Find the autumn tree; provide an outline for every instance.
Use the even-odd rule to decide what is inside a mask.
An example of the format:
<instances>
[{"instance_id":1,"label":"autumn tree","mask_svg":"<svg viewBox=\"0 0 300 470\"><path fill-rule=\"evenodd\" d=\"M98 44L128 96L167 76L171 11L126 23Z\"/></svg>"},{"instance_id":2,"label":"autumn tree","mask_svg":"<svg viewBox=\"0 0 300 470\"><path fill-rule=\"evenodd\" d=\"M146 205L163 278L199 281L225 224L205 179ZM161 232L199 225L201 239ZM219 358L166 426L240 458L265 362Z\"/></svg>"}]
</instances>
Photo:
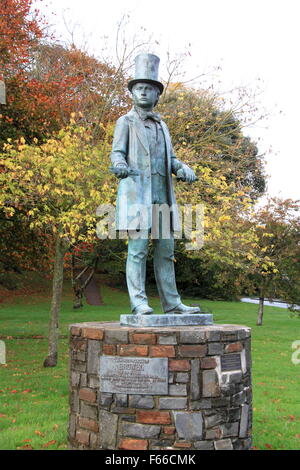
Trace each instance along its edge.
<instances>
[{"instance_id":1,"label":"autumn tree","mask_svg":"<svg viewBox=\"0 0 300 470\"><path fill-rule=\"evenodd\" d=\"M72 112L81 113L81 124L93 128L94 135L99 138L102 134L102 125L108 123L110 119L116 119L120 114L128 109L128 98L125 92L126 88L124 75L111 64L100 61L74 46L63 46L55 43L40 43L31 50L30 61L26 74L21 81L17 76L8 81L8 98L2 125L2 138L23 136L27 142L32 142L34 138L42 139L65 126L69 121Z\"/></svg>"},{"instance_id":2,"label":"autumn tree","mask_svg":"<svg viewBox=\"0 0 300 470\"><path fill-rule=\"evenodd\" d=\"M30 229L26 220L26 210L21 204L15 207L15 213L4 217L3 211L0 214L0 238L1 242L0 261L0 285L7 289L15 289L17 284L22 285L21 279L23 273L29 271L48 272L50 263L49 259L52 257L53 248L51 243L51 239L43 230ZM16 285L16 276L19 280Z\"/></svg>"},{"instance_id":3,"label":"autumn tree","mask_svg":"<svg viewBox=\"0 0 300 470\"><path fill-rule=\"evenodd\" d=\"M37 9L33 9L33 0L2 0L0 4L0 54L1 58L0 71L0 79L5 80L7 91L7 100L8 106L14 99L12 89L17 88L23 84L26 79L26 73L30 60L30 51L36 46L43 36L43 28L44 24ZM5 141L6 138L15 136L14 120L10 113L6 113L6 107L0 104L0 141Z\"/></svg>"},{"instance_id":4,"label":"autumn tree","mask_svg":"<svg viewBox=\"0 0 300 470\"><path fill-rule=\"evenodd\" d=\"M197 88L189 88L179 83L169 84L169 89L165 94L159 108L169 127L175 149L180 155L184 155L187 160L192 164L211 169L215 175L225 176L227 183L232 182L248 193L250 197L254 200L263 194L265 187L264 156L259 154L256 144L244 135L242 116L235 111L235 106L225 107L219 96L211 91Z\"/></svg>"},{"instance_id":5,"label":"autumn tree","mask_svg":"<svg viewBox=\"0 0 300 470\"><path fill-rule=\"evenodd\" d=\"M112 193L109 184L111 176L107 171L108 161L108 142L105 138L96 146L93 142L91 134L83 127L79 127L73 122L70 126L62 130L54 137L48 139L42 144L28 145L23 138L17 143L7 143L1 157L0 166L1 170L0 180L3 190L0 195L0 206L7 218L13 217L18 208L22 205L22 216L30 229L44 230L52 239L55 250L55 257L53 269L53 289L49 330L49 350L44 366L56 366L57 359L59 321L63 276L63 271L65 255L73 246L81 242L95 240L96 208L101 203L110 202Z\"/></svg>"},{"instance_id":6,"label":"autumn tree","mask_svg":"<svg viewBox=\"0 0 300 470\"><path fill-rule=\"evenodd\" d=\"M267 201L265 205L255 212L249 222L255 231L258 242L256 246L256 255L244 276L243 284L247 293L259 295L259 307L258 312L257 325L262 325L264 309L264 302L266 298L272 299L276 298L292 304L300 303L300 270L299 266L300 246L300 218L298 213L300 209L299 201L294 201L290 199L285 200L277 198L272 198Z\"/></svg>"},{"instance_id":7,"label":"autumn tree","mask_svg":"<svg viewBox=\"0 0 300 470\"><path fill-rule=\"evenodd\" d=\"M0 144L10 138L24 137L29 144L35 138L41 139L68 124L72 112L81 112L84 123L94 126L94 132L101 133L101 124L117 118L124 110L128 109L128 97L126 93L126 80L123 61L116 66L108 58L97 59L72 44L65 46L58 43L48 34L45 21L41 18L38 9L33 9L36 3L32 0L2 0L0 7L0 50L2 60L0 66L0 80L4 78L7 90L7 106L0 106Z\"/></svg>"},{"instance_id":8,"label":"autumn tree","mask_svg":"<svg viewBox=\"0 0 300 470\"><path fill-rule=\"evenodd\" d=\"M30 0L5 0L0 6L1 55L3 59L0 68L0 75L5 78L7 93L7 105L0 105L0 147L9 140L24 139L28 143L33 143L37 139L41 142L53 132L57 132L67 124L73 111L81 112L81 124L92 129L95 142L105 138L106 129L102 125L109 125L109 116L117 118L127 105L122 64L116 68L107 60L102 62L73 46L62 46L45 34L45 23L40 18L38 10L33 9L34 2ZM36 256L30 261L32 243L9 243L12 234L17 233L24 241L28 239L28 231L21 236L20 229L25 229L21 210L16 209L12 218L1 211L3 240L7 241L5 249L5 258L12 260L13 269L23 269L25 265L34 267ZM36 242L41 247L40 253L44 253L44 239L37 237ZM5 270L9 268L5 261L0 267ZM30 233L34 236L34 228ZM42 267L42 258L39 265Z\"/></svg>"},{"instance_id":9,"label":"autumn tree","mask_svg":"<svg viewBox=\"0 0 300 470\"><path fill-rule=\"evenodd\" d=\"M39 82L59 83L67 88L67 93L60 90L55 91L56 104L50 107L56 110L60 126L68 123L71 112L82 113L82 123L95 126L116 120L120 115L128 110L129 104L129 97L126 91L126 77L121 63L119 67L106 58L99 59L91 55L72 44L65 46L55 43L41 43L33 52L30 74L30 78ZM66 81L70 82L68 87ZM73 90L71 88L73 80Z\"/></svg>"},{"instance_id":10,"label":"autumn tree","mask_svg":"<svg viewBox=\"0 0 300 470\"><path fill-rule=\"evenodd\" d=\"M0 6L0 51L1 59L0 72L1 78L7 79L12 76L25 71L29 61L30 49L36 45L43 35L43 24L37 9L33 10L33 0L2 0Z\"/></svg>"}]
</instances>

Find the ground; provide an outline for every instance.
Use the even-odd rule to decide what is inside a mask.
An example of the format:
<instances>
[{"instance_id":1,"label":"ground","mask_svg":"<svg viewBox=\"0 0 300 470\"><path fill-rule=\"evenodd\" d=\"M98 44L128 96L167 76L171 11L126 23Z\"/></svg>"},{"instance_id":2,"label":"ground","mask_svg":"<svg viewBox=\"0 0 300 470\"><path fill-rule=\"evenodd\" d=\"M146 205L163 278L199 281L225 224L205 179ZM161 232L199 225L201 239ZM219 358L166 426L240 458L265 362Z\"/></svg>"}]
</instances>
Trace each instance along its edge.
<instances>
[{"instance_id":1,"label":"ground","mask_svg":"<svg viewBox=\"0 0 300 470\"><path fill-rule=\"evenodd\" d=\"M71 288L66 284L64 291L61 319L61 335L58 367L44 369L43 361L47 354L47 335L49 316L50 288L37 292L21 292L17 295L7 297L0 305L1 330L0 339L5 342L7 351L7 363L0 366L0 449L66 449L68 410L68 324L84 321L97 321L118 320L120 313L128 313L128 302L127 293L106 287L103 288L104 306L96 307L85 305L82 310L72 310ZM202 306L210 309L214 315L214 322L246 325L252 328L253 394L254 419L253 428L253 449L300 449L300 406L299 399L300 389L299 380L300 364L296 365L292 362L292 343L300 338L300 319L290 317L287 310L274 307L266 307L263 327L256 326L257 305L243 303L200 300ZM153 296L150 304L159 311L159 299ZM185 303L197 303L198 299L184 299Z\"/></svg>"}]
</instances>

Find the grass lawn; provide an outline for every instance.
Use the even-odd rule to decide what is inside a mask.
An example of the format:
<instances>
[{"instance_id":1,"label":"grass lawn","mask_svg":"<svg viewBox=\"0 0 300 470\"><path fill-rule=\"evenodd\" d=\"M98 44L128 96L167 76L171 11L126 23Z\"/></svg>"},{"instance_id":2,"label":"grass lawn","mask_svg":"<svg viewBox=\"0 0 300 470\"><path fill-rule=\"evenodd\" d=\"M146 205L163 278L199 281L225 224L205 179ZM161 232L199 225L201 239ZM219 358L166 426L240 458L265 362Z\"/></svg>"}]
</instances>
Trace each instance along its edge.
<instances>
[{"instance_id":1,"label":"grass lawn","mask_svg":"<svg viewBox=\"0 0 300 470\"><path fill-rule=\"evenodd\" d=\"M105 304L102 308L85 305L81 311L73 311L70 290L66 289L64 295L61 316L61 331L59 365L54 368L43 368L42 363L47 354L47 340L38 336L47 336L49 313L49 296L43 298L41 294L17 296L0 304L0 334L6 345L7 353L7 365L0 365L0 449L66 449L68 409L68 325L76 322L118 320L120 314L129 312L127 293L103 287L103 295ZM257 305L237 302L217 302L202 300L201 305L210 309L214 315L214 322L246 325L252 328L253 394L254 421L253 426L253 445L255 449L270 449L284 450L300 448L300 365L294 365L291 360L293 341L300 340L300 320L290 317L286 310L273 307L266 307L263 327L255 326ZM150 304L161 312L158 298L153 297ZM190 303L197 302L193 298ZM188 304L190 299L184 299Z\"/></svg>"}]
</instances>

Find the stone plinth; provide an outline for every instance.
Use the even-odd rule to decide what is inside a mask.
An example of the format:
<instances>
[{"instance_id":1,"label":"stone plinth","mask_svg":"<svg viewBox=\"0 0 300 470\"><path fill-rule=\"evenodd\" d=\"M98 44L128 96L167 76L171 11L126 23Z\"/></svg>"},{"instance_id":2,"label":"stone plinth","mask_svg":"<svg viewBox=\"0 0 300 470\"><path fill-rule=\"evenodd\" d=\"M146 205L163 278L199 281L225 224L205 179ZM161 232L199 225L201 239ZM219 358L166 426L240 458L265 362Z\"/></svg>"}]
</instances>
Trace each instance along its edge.
<instances>
[{"instance_id":1,"label":"stone plinth","mask_svg":"<svg viewBox=\"0 0 300 470\"><path fill-rule=\"evenodd\" d=\"M71 449L81 449L174 450L187 449L216 450L249 449L251 445L251 430L252 414L250 332L248 327L236 325L141 327L122 326L118 323L79 323L71 326L70 351L70 400L69 445Z\"/></svg>"}]
</instances>

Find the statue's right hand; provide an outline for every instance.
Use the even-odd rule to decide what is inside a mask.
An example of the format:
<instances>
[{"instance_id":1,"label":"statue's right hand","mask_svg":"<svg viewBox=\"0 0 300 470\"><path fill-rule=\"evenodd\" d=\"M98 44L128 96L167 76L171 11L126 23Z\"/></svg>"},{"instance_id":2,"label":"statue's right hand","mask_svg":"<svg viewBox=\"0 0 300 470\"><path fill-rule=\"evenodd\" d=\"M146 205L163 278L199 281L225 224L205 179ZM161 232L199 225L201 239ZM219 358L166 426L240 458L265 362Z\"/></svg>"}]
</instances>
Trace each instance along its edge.
<instances>
[{"instance_id":1,"label":"statue's right hand","mask_svg":"<svg viewBox=\"0 0 300 470\"><path fill-rule=\"evenodd\" d=\"M124 165L119 165L114 168L114 172L117 177L122 179L123 178L127 178L129 173L128 171L128 167Z\"/></svg>"}]
</instances>

